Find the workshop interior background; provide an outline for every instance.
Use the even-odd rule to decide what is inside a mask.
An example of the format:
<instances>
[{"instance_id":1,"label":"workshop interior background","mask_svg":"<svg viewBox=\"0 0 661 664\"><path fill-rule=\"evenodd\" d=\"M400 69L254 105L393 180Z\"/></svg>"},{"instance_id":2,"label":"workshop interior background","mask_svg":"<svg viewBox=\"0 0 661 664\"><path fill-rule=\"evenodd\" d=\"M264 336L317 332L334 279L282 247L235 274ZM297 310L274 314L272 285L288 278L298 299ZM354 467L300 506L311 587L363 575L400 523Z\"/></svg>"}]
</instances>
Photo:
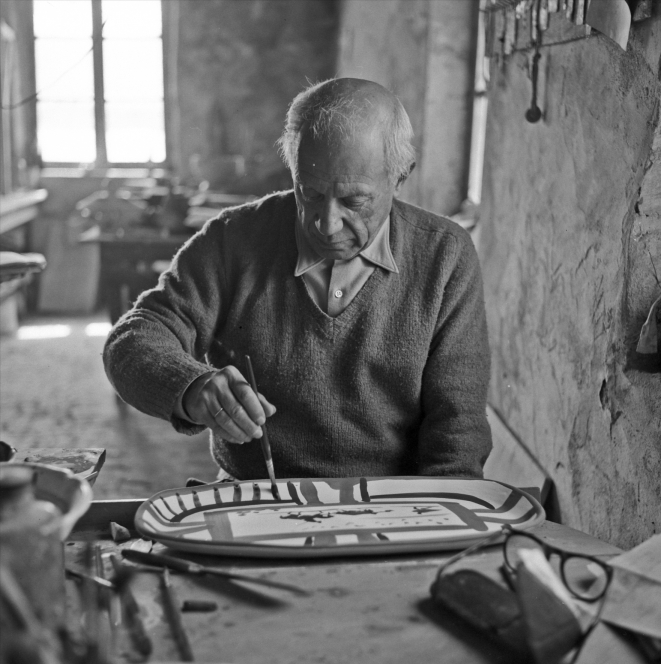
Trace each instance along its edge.
<instances>
[{"instance_id":1,"label":"workshop interior background","mask_svg":"<svg viewBox=\"0 0 661 664\"><path fill-rule=\"evenodd\" d=\"M3 0L0 6L2 25L2 149L1 250L43 253L49 266L29 282L1 292L1 438L16 447L107 447L108 461L94 489L96 497L139 497L183 483L189 475L212 480L205 435L189 439L117 402L102 370L100 353L109 322L159 271L157 256L134 263L135 282L112 290L112 267L104 266L98 232L142 228L165 240L175 238L216 206L290 187L290 178L274 147L289 102L307 83L338 75L372 79L395 91L409 112L415 132L417 166L401 198L441 214L451 215L472 232L482 263L492 351L491 406L511 431L532 452L553 482L554 518L627 549L661 530L661 364L658 353L637 353L639 335L654 301L661 295L661 2L629 0L631 27L625 47L584 24L583 17L560 10L565 0L541 2L550 13L535 77L529 24L511 19L526 3L463 0L162 0L163 110L147 124L164 127L165 160L115 163L99 133L107 128L98 85L103 66L97 44L79 62L59 62L63 86L72 65L95 74L95 155L85 163L46 160L42 147L47 101L58 97L58 62L50 62L49 79L39 90L32 0ZM65 116L53 129L62 144L77 142L76 124ZM525 120L535 86L543 116L538 123ZM98 15L115 0L77 0ZM63 12L67 2L51 0Z\"/></svg>"}]
</instances>

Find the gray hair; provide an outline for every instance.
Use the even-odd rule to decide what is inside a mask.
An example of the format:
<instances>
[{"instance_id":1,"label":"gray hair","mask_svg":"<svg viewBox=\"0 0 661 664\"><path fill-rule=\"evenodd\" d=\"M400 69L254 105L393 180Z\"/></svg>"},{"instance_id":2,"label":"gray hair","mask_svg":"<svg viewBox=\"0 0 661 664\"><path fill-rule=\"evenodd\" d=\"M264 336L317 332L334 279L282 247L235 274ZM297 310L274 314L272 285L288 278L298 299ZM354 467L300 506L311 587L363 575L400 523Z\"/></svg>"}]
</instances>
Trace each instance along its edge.
<instances>
[{"instance_id":1,"label":"gray hair","mask_svg":"<svg viewBox=\"0 0 661 664\"><path fill-rule=\"evenodd\" d=\"M281 157L289 168L294 178L297 178L297 155L303 129L311 130L313 137L350 136L364 123L364 105L350 92L338 92L331 83L337 79L330 79L309 86L295 97L289 107L286 117L285 128L277 143ZM407 113L400 101L392 94L393 104L392 113L388 114L383 129L386 172L393 183L403 182L408 176L415 164L415 150L412 144L413 130Z\"/></svg>"}]
</instances>

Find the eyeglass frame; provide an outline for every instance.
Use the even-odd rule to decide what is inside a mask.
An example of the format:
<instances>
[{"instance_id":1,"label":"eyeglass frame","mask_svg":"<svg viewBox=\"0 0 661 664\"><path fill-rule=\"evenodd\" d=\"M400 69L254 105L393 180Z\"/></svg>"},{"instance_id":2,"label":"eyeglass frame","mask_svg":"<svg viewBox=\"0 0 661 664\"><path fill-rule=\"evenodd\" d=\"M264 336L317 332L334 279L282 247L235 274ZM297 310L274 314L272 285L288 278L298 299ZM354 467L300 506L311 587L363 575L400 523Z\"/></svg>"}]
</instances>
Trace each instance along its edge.
<instances>
[{"instance_id":1,"label":"eyeglass frame","mask_svg":"<svg viewBox=\"0 0 661 664\"><path fill-rule=\"evenodd\" d=\"M546 559L550 560L552 553L560 556L560 577L566 589L577 599L590 603L601 600L605 595L610 585L613 575L613 570L611 566L596 557L576 552L565 551L545 542L533 534L526 531L514 529L508 524L504 524L500 531L496 531L485 538L477 542L466 549L459 552L440 565L436 577L437 581L448 567L468 555L496 541L500 536L504 536L502 543L503 559L508 570L516 571L507 558L507 541L514 535L518 535L528 537L540 545ZM606 582L602 591L594 597L587 598L574 591L567 582L564 571L564 564L566 559L572 557L587 560L596 564L606 572Z\"/></svg>"},{"instance_id":2,"label":"eyeglass frame","mask_svg":"<svg viewBox=\"0 0 661 664\"><path fill-rule=\"evenodd\" d=\"M560 577L567 590L577 599L590 603L595 602L603 598L607 591L612 579L613 573L612 567L603 561L594 556L564 550L547 543L531 533L515 529L508 525L505 525L502 530L506 530L505 537L503 541L503 556L506 566L512 571L516 571L516 567L512 565L507 556L507 543L510 538L515 535L522 536L530 539L537 543L541 548L546 559L550 561L550 557L554 554L559 556L560 560ZM582 595L574 590L568 582L565 573L565 562L571 558L577 558L595 563L606 573L606 582L601 592L593 597L589 597Z\"/></svg>"}]
</instances>

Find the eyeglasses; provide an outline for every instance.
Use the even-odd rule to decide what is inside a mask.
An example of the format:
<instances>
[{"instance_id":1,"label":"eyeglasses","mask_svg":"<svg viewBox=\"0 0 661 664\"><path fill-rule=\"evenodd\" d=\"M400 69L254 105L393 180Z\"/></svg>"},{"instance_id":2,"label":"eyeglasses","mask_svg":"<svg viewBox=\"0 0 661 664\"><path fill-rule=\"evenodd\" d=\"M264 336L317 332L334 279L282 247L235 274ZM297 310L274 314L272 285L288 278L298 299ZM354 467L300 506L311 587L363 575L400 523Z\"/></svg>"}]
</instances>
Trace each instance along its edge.
<instances>
[{"instance_id":1,"label":"eyeglasses","mask_svg":"<svg viewBox=\"0 0 661 664\"><path fill-rule=\"evenodd\" d=\"M495 541L503 535L503 551L506 568L512 572L516 572L518 565L522 561L520 553L525 550L540 550L550 562L553 555L559 557L560 576L565 586L573 596L587 602L595 602L603 597L610 583L612 576L612 567L595 557L573 552L564 551L541 540L531 533L517 530L505 525L502 530L492 534L474 545L450 558L438 570L438 577L450 565L469 554Z\"/></svg>"},{"instance_id":2,"label":"eyeglasses","mask_svg":"<svg viewBox=\"0 0 661 664\"><path fill-rule=\"evenodd\" d=\"M506 526L503 547L505 564L511 571L515 571L521 562L521 551L538 550L543 553L547 560L551 561L552 556L558 556L560 560L559 568L562 581L571 594L575 597L587 602L595 602L603 597L608 587L612 577L612 567L595 557L578 553L568 552L544 542L531 533L516 530Z\"/></svg>"}]
</instances>

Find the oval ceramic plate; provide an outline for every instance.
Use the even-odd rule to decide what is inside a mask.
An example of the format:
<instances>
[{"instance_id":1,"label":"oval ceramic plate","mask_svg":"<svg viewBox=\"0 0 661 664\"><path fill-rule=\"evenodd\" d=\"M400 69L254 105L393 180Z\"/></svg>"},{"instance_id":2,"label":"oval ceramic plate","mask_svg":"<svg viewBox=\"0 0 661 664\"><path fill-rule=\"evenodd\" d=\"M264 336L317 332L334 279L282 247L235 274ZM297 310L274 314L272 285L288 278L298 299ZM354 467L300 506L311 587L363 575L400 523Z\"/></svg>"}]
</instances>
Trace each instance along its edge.
<instances>
[{"instance_id":1,"label":"oval ceramic plate","mask_svg":"<svg viewBox=\"0 0 661 664\"><path fill-rule=\"evenodd\" d=\"M296 558L353 555L375 555L463 548L508 524L524 530L545 520L544 510L536 500L521 490L495 481L475 479L418 477L279 479L277 483L281 500L274 499L268 480L221 483L162 491L143 503L136 513L135 526L142 536L161 542L170 548L196 553Z\"/></svg>"}]
</instances>

